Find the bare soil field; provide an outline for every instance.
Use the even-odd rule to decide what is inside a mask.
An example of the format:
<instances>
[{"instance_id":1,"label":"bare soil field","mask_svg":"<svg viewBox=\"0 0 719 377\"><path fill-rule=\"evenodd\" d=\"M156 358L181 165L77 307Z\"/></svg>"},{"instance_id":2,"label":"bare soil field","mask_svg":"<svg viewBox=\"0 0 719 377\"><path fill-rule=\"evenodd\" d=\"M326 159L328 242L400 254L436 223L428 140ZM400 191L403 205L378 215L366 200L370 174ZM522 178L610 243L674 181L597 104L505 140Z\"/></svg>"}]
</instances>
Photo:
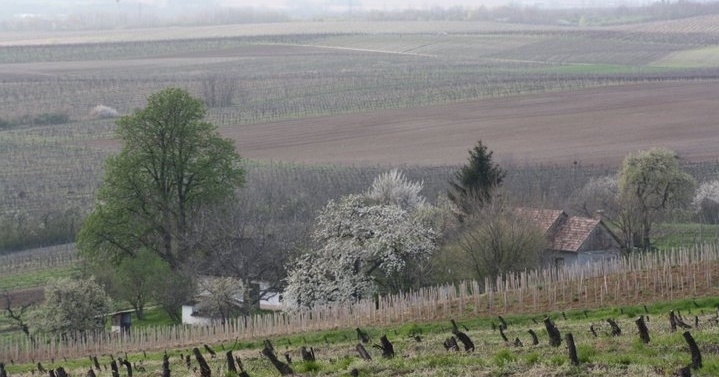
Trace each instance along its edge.
<instances>
[{"instance_id":1,"label":"bare soil field","mask_svg":"<svg viewBox=\"0 0 719 377\"><path fill-rule=\"evenodd\" d=\"M11 291L7 292L11 303L12 303L13 307L20 307L33 304L41 303L45 301L44 294L44 287L32 287L34 288L29 288ZM3 299L3 305L5 302Z\"/></svg>"},{"instance_id":2,"label":"bare soil field","mask_svg":"<svg viewBox=\"0 0 719 377\"><path fill-rule=\"evenodd\" d=\"M719 155L719 124L719 92L716 81L641 84L473 101L464 103L277 122L221 129L223 134L235 140L239 152L245 157L254 159L311 163L378 164L424 164L428 165L459 164L466 160L467 152L479 138L493 149L497 158L505 163L570 165L576 161L582 164L619 164L627 153L652 147L666 147L675 150L685 159L696 161L715 160Z\"/></svg>"},{"instance_id":3,"label":"bare soil field","mask_svg":"<svg viewBox=\"0 0 719 377\"><path fill-rule=\"evenodd\" d=\"M505 32L516 31L557 29L557 27L513 24L500 22L475 22L453 21L432 22L398 21L383 22L361 21L346 22L338 21L328 21L324 22L294 22L185 27L164 27L158 28L91 31L68 31L36 33L18 32L0 32L0 46L14 46L101 43L131 41L148 41L253 36L349 33L452 33Z\"/></svg>"}]
</instances>

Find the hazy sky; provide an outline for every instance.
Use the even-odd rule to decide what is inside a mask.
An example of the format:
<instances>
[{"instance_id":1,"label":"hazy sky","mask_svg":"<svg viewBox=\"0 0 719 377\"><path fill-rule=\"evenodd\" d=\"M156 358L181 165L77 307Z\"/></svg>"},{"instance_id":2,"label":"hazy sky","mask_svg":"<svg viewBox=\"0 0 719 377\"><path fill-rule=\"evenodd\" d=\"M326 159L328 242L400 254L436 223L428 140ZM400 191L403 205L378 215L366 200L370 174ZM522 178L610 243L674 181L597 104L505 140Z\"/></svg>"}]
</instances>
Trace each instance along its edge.
<instances>
[{"instance_id":1,"label":"hazy sky","mask_svg":"<svg viewBox=\"0 0 719 377\"><path fill-rule=\"evenodd\" d=\"M346 7L351 3L353 7L369 9L425 8L435 6L448 7L460 5L465 6L479 6L483 4L500 3L505 3L511 0L417 0L413 1L409 0L299 0L265 0L261 1L255 0L217 0L214 2L224 5L248 7L264 7L293 8L303 4L319 7L326 7L339 6ZM154 5L168 5L173 3L182 3L182 0L119 0L122 2L153 4ZM44 0L49 2L58 0ZM96 2L104 0L93 0Z\"/></svg>"},{"instance_id":2,"label":"hazy sky","mask_svg":"<svg viewBox=\"0 0 719 377\"><path fill-rule=\"evenodd\" d=\"M493 7L510 3L524 5L548 7L582 7L626 5L638 5L650 3L658 0L16 0L0 0L0 18L15 17L19 15L39 14L44 15L58 15L102 11L135 11L141 8L148 11L155 10L183 12L189 10L195 11L219 6L251 7L284 10L293 14L298 13L347 12L350 8L354 11L371 10L428 9L435 7L449 8L454 6L475 7L484 6Z\"/></svg>"},{"instance_id":3,"label":"hazy sky","mask_svg":"<svg viewBox=\"0 0 719 377\"><path fill-rule=\"evenodd\" d=\"M319 7L333 7L337 6L344 7L348 7L351 1L353 7L365 9L385 9L414 8L421 9L435 6L448 7L461 5L469 7L509 2L506 0L440 0L417 0L413 1L405 0L306 0L301 2L303 3ZM282 0L269 0L261 2L250 0L224 0L224 4L243 6L255 6L258 4L264 4L268 6L293 8L297 6L298 1Z\"/></svg>"},{"instance_id":4,"label":"hazy sky","mask_svg":"<svg viewBox=\"0 0 719 377\"><path fill-rule=\"evenodd\" d=\"M326 9L339 8L348 8L351 2L353 8L367 10L371 9L380 10L407 9L405 8L425 9L437 6L445 8L454 6L477 7L484 5L493 6L510 3L535 4L542 4L546 5L556 3L584 5L593 3L601 4L621 2L626 3L636 3L649 0L509 0L209 0L205 1L197 0L22 0L16 1L0 0L0 13L4 8L16 10L25 8L35 9L39 7L62 8L69 10L79 10L83 8L93 8L113 6L135 6L139 4L158 7L173 6L179 6L190 4L197 6L209 4L244 7L258 7L292 9L302 7Z\"/></svg>"},{"instance_id":5,"label":"hazy sky","mask_svg":"<svg viewBox=\"0 0 719 377\"><path fill-rule=\"evenodd\" d=\"M417 9L427 9L435 6L448 7L460 5L470 7L477 7L482 5L491 6L506 3L513 0L359 0L20 0L16 1L8 0L0 0L0 18L38 14L47 16L102 11L135 11L141 7L147 11L160 9L174 11L183 11L209 8L220 6L267 8L292 12L344 12L350 9L358 11L363 10L392 10L412 8ZM542 0L546 1L558 1L556 0Z\"/></svg>"}]
</instances>

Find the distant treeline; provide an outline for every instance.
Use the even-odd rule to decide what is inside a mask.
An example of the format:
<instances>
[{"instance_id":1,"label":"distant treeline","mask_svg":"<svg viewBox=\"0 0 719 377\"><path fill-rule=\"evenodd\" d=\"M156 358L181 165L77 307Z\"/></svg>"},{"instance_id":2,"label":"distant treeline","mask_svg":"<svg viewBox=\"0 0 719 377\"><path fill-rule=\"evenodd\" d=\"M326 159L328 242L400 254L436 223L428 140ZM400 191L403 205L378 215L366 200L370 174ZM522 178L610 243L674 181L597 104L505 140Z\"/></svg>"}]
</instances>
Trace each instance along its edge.
<instances>
[{"instance_id":1,"label":"distant treeline","mask_svg":"<svg viewBox=\"0 0 719 377\"><path fill-rule=\"evenodd\" d=\"M90 30L142 27L191 26L288 22L295 19L332 20L346 19L380 21L497 21L517 23L563 25L599 25L676 19L715 14L719 13L719 4L687 1L670 2L662 0L643 6L594 7L590 6L560 9L539 6L511 5L493 8L456 6L447 8L435 7L426 9L380 10L363 11L351 8L333 7L329 10L322 7L297 6L293 9L279 10L251 8L217 7L202 3L180 7L157 8L150 6L129 7L119 1L117 8L103 7L89 11L67 14L51 9L35 9L38 13L20 14L0 21L0 31L35 31ZM64 14L59 17L52 14Z\"/></svg>"},{"instance_id":2,"label":"distant treeline","mask_svg":"<svg viewBox=\"0 0 719 377\"><path fill-rule=\"evenodd\" d=\"M276 229L288 229L305 228L312 223L320 209L330 200L352 193L364 192L376 177L391 168L378 166L366 167L319 166L273 163L248 165L246 185L238 191L249 212L271 213L271 221ZM571 212L573 194L584 186L591 178L616 174L617 167L595 166L584 166L579 163L568 166L551 165L537 166L505 166L508 172L504 186L519 205L564 209ZM88 208L52 208L43 213L24 214L20 209L0 216L0 255L15 251L73 242ZM422 193L430 202L435 202L448 188L448 181L459 166L398 166L409 180L423 182L424 186ZM719 175L719 162L685 164L685 168L700 182L717 179Z\"/></svg>"}]
</instances>

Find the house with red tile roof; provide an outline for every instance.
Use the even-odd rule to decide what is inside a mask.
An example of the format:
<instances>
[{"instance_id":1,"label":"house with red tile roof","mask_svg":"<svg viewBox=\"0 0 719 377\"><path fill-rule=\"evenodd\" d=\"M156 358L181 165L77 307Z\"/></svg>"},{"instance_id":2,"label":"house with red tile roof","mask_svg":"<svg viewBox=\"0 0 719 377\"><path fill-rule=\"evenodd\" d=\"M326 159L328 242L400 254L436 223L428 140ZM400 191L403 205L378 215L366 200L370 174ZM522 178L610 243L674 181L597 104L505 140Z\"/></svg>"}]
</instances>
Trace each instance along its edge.
<instances>
[{"instance_id":1,"label":"house with red tile roof","mask_svg":"<svg viewBox=\"0 0 719 377\"><path fill-rule=\"evenodd\" d=\"M592 218L568 215L564 210L525 208L518 209L520 215L535 223L545 234L549 246L542 257L546 263L558 266L577 263L583 264L606 259L615 258L622 254L621 242L600 218Z\"/></svg>"}]
</instances>

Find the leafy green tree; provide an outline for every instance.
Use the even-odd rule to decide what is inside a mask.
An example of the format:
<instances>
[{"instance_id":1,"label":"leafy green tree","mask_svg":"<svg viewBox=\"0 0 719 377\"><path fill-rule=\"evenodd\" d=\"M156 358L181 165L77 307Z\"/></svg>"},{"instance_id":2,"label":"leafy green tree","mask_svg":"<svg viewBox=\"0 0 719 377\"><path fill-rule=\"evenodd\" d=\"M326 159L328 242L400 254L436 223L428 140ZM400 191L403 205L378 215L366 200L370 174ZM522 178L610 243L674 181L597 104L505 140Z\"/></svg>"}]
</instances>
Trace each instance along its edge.
<instances>
[{"instance_id":1,"label":"leafy green tree","mask_svg":"<svg viewBox=\"0 0 719 377\"><path fill-rule=\"evenodd\" d=\"M213 125L203 120L206 110L201 100L194 98L184 90L171 87L150 96L146 107L129 116L120 117L117 123L117 133L124 142L124 147L118 155L108 159L103 183L98 193L96 208L83 225L78 240L81 252L96 259L118 262L126 257L135 257L140 250L148 250L160 257L174 270L179 270L192 254L191 225L194 214L203 207L220 202L234 195L235 188L242 184L244 173L232 141L221 137Z\"/></svg>"},{"instance_id":2,"label":"leafy green tree","mask_svg":"<svg viewBox=\"0 0 719 377\"><path fill-rule=\"evenodd\" d=\"M138 319L144 319L144 308L153 295L154 290L159 286L165 274L162 272L168 269L167 263L150 251L143 249L134 258L126 258L121 261L116 270L110 273L111 284L112 290L109 292L114 299L124 301L130 304L133 308Z\"/></svg>"},{"instance_id":3,"label":"leafy green tree","mask_svg":"<svg viewBox=\"0 0 719 377\"><path fill-rule=\"evenodd\" d=\"M49 281L45 288L45 304L40 308L32 322L39 331L62 337L66 339L77 339L85 334L104 330L104 318L111 310L111 302L104 290L93 278L84 279L60 278Z\"/></svg>"},{"instance_id":4,"label":"leafy green tree","mask_svg":"<svg viewBox=\"0 0 719 377\"><path fill-rule=\"evenodd\" d=\"M628 248L638 247L644 249L648 249L652 246L650 238L653 224L670 210L686 205L691 202L696 183L693 177L681 169L678 156L673 151L662 148L653 148L632 153L625 157L619 174L618 187L621 209L618 222L624 233Z\"/></svg>"},{"instance_id":5,"label":"leafy green tree","mask_svg":"<svg viewBox=\"0 0 719 377\"><path fill-rule=\"evenodd\" d=\"M163 309L174 323L180 323L182 319L181 314L182 305L187 303L196 293L196 283L192 278L190 272L181 270L173 270L166 264L162 264L160 269L155 271L155 274L162 277L156 285L152 288L150 298L155 303Z\"/></svg>"},{"instance_id":6,"label":"leafy green tree","mask_svg":"<svg viewBox=\"0 0 719 377\"><path fill-rule=\"evenodd\" d=\"M486 147L480 139L474 148L469 151L469 155L468 162L457 171L454 178L449 181L450 187L448 191L448 197L464 215L471 213L490 201L495 190L500 187L506 175L506 171L493 162L493 152Z\"/></svg>"}]
</instances>

